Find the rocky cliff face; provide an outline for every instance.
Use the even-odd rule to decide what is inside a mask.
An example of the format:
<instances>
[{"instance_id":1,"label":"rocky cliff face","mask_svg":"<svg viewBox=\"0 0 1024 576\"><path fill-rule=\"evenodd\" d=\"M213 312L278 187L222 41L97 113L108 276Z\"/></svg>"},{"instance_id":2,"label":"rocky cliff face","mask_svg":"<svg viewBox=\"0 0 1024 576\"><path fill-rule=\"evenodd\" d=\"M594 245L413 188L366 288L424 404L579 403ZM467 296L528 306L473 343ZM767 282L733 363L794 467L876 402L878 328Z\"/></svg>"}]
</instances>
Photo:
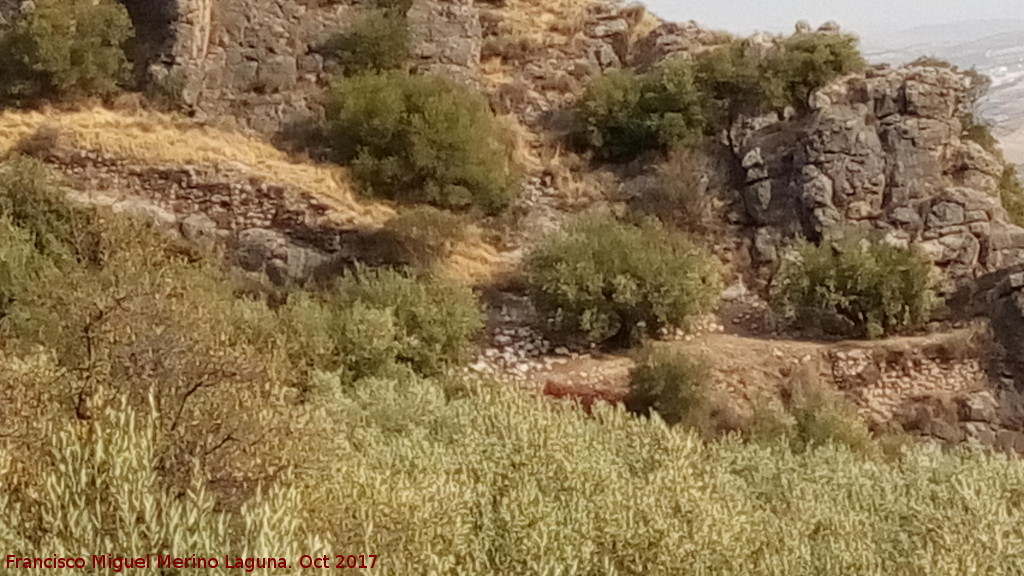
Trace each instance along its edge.
<instances>
[{"instance_id":1,"label":"rocky cliff face","mask_svg":"<svg viewBox=\"0 0 1024 576\"><path fill-rule=\"evenodd\" d=\"M355 0L320 1L272 0L175 0L159 3L148 0L123 0L146 41L139 51L149 61L148 76L184 102L197 117L229 120L264 134L272 134L294 122L300 122L319 113L318 95L328 80L322 56L316 52L323 41L360 18L360 3ZM413 34L414 68L427 71L441 70L450 74L468 76L479 61L481 36L479 17L471 0L415 0L408 15Z\"/></svg>"},{"instance_id":2,"label":"rocky cliff face","mask_svg":"<svg viewBox=\"0 0 1024 576\"><path fill-rule=\"evenodd\" d=\"M919 245L946 273L951 285L1024 261L1024 229L1009 224L996 187L1003 168L998 160L975 143L961 139L961 125L958 116L965 87L961 75L945 69L910 67L874 69L863 75L842 79L812 95L810 114L784 119L774 115L737 122L729 136L731 147L747 173L743 194L746 209L757 227L759 258L773 261L779 238L800 234L813 238L833 236L851 228L878 233L892 243Z\"/></svg>"}]
</instances>

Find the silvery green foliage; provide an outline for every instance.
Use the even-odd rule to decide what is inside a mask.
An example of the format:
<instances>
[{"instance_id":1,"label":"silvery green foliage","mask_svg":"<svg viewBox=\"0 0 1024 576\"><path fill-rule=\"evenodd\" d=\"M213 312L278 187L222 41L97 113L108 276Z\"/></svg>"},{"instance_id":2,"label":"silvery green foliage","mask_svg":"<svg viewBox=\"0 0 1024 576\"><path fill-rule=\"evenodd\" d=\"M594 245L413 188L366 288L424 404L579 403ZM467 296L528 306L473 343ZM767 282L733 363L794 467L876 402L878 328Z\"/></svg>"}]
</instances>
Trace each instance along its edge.
<instances>
[{"instance_id":1,"label":"silvery green foliage","mask_svg":"<svg viewBox=\"0 0 1024 576\"><path fill-rule=\"evenodd\" d=\"M126 557L165 554L189 558L192 554L219 558L221 566L207 574L236 573L225 568L224 555L295 558L324 550L320 541L304 532L297 513L300 504L298 492L282 486L260 494L243 507L239 517L214 510L215 502L198 477L190 490L181 497L166 488L158 478L154 450L157 438L150 420L126 409L108 411L92 423L72 422L52 428L51 466L46 470L37 493L28 494L16 507L9 495L0 490L0 513L7 520L0 529L0 548L19 556L81 556L91 561L92 554L108 554ZM53 570L19 570L20 574L48 573ZM0 479L5 468L0 459Z\"/></svg>"},{"instance_id":2,"label":"silvery green foliage","mask_svg":"<svg viewBox=\"0 0 1024 576\"><path fill-rule=\"evenodd\" d=\"M16 509L5 490L0 490L0 512L6 520L41 514L46 526L64 528L51 534L33 532L31 523L17 520L0 524L0 547L15 553L58 553L94 550L234 553L291 557L319 552L380 555L376 574L526 575L553 574L887 575L960 576L964 574L1013 575L1024 573L1024 466L1002 458L917 448L898 464L864 457L832 444L797 454L783 444L765 447L731 442L707 443L658 419L635 419L619 409L598 407L593 418L505 389L469 382L456 395L450 387L412 377L368 380L349 385L332 375L318 375L319 404L332 406L338 441L316 448L330 451L334 467L255 497L237 517L214 511L211 497L198 485L181 499L163 490L152 469L153 433L142 417L120 409L91 424L75 423L54 429L53 465L28 509Z\"/></svg>"},{"instance_id":3,"label":"silvery green foliage","mask_svg":"<svg viewBox=\"0 0 1024 576\"><path fill-rule=\"evenodd\" d=\"M691 434L605 407L592 419L511 392L482 387L446 404L429 401L430 395L413 390L376 387L376 396L355 395L348 406L377 404L417 415L415 424L400 432L374 424L373 418L339 419L340 433L352 442L338 454L338 467L312 497L319 508L341 522L332 540L337 549L364 549L382 555L382 574L693 574L809 576L858 574L873 575L1021 574L1024 569L1024 467L1003 458L915 449L898 465L860 456L832 444L797 455L785 445L762 447L732 442L705 444Z\"/></svg>"}]
</instances>

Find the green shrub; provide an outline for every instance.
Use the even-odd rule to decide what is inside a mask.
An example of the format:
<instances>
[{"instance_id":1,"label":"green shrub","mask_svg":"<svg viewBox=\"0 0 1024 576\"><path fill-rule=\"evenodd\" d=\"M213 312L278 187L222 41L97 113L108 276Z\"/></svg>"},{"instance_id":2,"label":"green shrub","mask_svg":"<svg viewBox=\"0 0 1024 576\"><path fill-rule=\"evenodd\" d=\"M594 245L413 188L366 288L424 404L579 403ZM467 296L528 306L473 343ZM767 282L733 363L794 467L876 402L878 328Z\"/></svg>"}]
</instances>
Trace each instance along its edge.
<instances>
[{"instance_id":1,"label":"green shrub","mask_svg":"<svg viewBox=\"0 0 1024 576\"><path fill-rule=\"evenodd\" d=\"M697 55L691 60L671 59L644 73L612 72L594 81L576 106L583 127L577 138L586 146L595 150L603 160L628 161L647 151L666 151L675 146L696 144L715 130L725 128L741 114L757 114L790 106L806 110L810 93L837 77L862 69L865 63L857 48L857 38L847 35L798 34L777 40L775 44L767 48L745 40L736 40Z\"/></svg>"},{"instance_id":2,"label":"green shrub","mask_svg":"<svg viewBox=\"0 0 1024 576\"><path fill-rule=\"evenodd\" d=\"M662 328L684 325L695 316L710 311L718 296L719 278L711 258L688 241L669 232L656 223L646 222L639 226L626 225L604 215L585 219L571 226L568 230L545 241L530 255L526 264L528 282L535 306L549 321L549 328L563 336L580 337L594 343L614 339L619 343L635 343L645 336L657 334Z\"/></svg>"},{"instance_id":3,"label":"green shrub","mask_svg":"<svg viewBox=\"0 0 1024 576\"><path fill-rule=\"evenodd\" d=\"M852 239L819 245L805 244L799 249L799 259L785 263L779 275L775 299L776 307L795 318L803 326L820 328L829 334L846 336L875 338L918 327L927 321L934 304L931 264L914 249L904 249L881 243L873 243L866 246Z\"/></svg>"},{"instance_id":4,"label":"green shrub","mask_svg":"<svg viewBox=\"0 0 1024 576\"><path fill-rule=\"evenodd\" d=\"M219 556L221 570L203 570L209 574L231 574L224 564L224 555L298 558L301 554L325 552L324 546L301 529L301 498L296 488L279 485L252 498L238 514L217 509L217 500L200 482L179 493L166 485L160 475L159 436L150 419L123 408L107 410L86 424L72 420L52 424L39 455L44 463L37 486L38 496L11 503L0 493L0 510L5 516L5 525L15 527L13 539L0 527L0 545L20 557L39 556L38 551L52 545L71 557L79 557L78 547L120 557L137 557L151 554L154 568L159 554L185 558ZM5 454L0 454L0 480L8 480L5 468ZM92 566L92 556L83 552L87 568ZM43 573L46 569L26 570L29 574Z\"/></svg>"},{"instance_id":5,"label":"green shrub","mask_svg":"<svg viewBox=\"0 0 1024 576\"><path fill-rule=\"evenodd\" d=\"M792 106L799 110L806 110L810 93L838 77L861 70L866 65L857 47L857 38L847 35L819 34L797 34L789 37L777 39L776 44L768 49L753 44L748 40L738 40L700 55L695 60L697 84L707 96L712 109L709 115L714 118L718 126L726 126L740 114L757 114Z\"/></svg>"},{"instance_id":6,"label":"green shrub","mask_svg":"<svg viewBox=\"0 0 1024 576\"><path fill-rule=\"evenodd\" d=\"M762 393L751 400L751 413L744 426L742 431L744 439L765 446L774 446L786 443L792 444L795 434L796 422L785 406L776 396L766 393Z\"/></svg>"},{"instance_id":7,"label":"green shrub","mask_svg":"<svg viewBox=\"0 0 1024 576\"><path fill-rule=\"evenodd\" d=\"M595 150L600 158L613 161L628 161L650 150L666 151L672 147L700 142L707 128L703 107L704 94L696 86L693 68L688 62L674 61L660 66L653 71L641 74L625 71L613 71L595 80L589 87L576 105L576 111L583 125L582 131L577 136L584 145Z\"/></svg>"},{"instance_id":8,"label":"green shrub","mask_svg":"<svg viewBox=\"0 0 1024 576\"><path fill-rule=\"evenodd\" d=\"M462 217L447 211L425 206L400 213L385 224L382 242L390 247L388 260L421 269L429 270L451 255L456 245L467 238L466 220Z\"/></svg>"},{"instance_id":9,"label":"green shrub","mask_svg":"<svg viewBox=\"0 0 1024 576\"><path fill-rule=\"evenodd\" d=\"M395 271L363 269L342 279L333 290L317 299L296 295L282 311L294 340L293 355L314 368L331 371L341 369L353 380L383 374L401 364L425 375L436 375L446 367L466 361L476 337L483 326L483 315L477 299L469 288L440 278L414 278Z\"/></svg>"},{"instance_id":10,"label":"green shrub","mask_svg":"<svg viewBox=\"0 0 1024 576\"><path fill-rule=\"evenodd\" d=\"M858 49L856 36L841 34L797 34L781 40L778 50L768 56L762 74L763 83L761 88L765 105L770 109L781 109L787 105L806 110L811 92L841 76L863 70L865 62Z\"/></svg>"},{"instance_id":11,"label":"green shrub","mask_svg":"<svg viewBox=\"0 0 1024 576\"><path fill-rule=\"evenodd\" d=\"M23 299L42 283L57 281L57 268L40 255L35 248L32 236L23 230L12 225L6 217L0 220L0 318L6 317L12 305Z\"/></svg>"},{"instance_id":12,"label":"green shrub","mask_svg":"<svg viewBox=\"0 0 1024 576\"><path fill-rule=\"evenodd\" d=\"M411 76L397 72L356 76L341 80L333 86L327 110L329 138L341 160L352 165L353 174L368 192L382 197L402 201L426 203L444 208L463 210L475 207L491 214L502 211L512 200L515 180L503 134L482 96L465 86L439 76Z\"/></svg>"},{"instance_id":13,"label":"green shrub","mask_svg":"<svg viewBox=\"0 0 1024 576\"><path fill-rule=\"evenodd\" d=\"M348 76L369 72L382 72L402 68L409 57L409 35L407 23L404 16L391 15L383 11L373 11L364 16L345 31L333 37L326 42L322 49L325 56L338 64L342 74Z\"/></svg>"},{"instance_id":14,"label":"green shrub","mask_svg":"<svg viewBox=\"0 0 1024 576\"><path fill-rule=\"evenodd\" d=\"M999 187L1000 197L1002 205L1008 214L1010 222L1020 226L1024 226L1024 184L1022 184L1021 177L1016 167L1008 164L1004 169L1000 180Z\"/></svg>"},{"instance_id":15,"label":"green shrub","mask_svg":"<svg viewBox=\"0 0 1024 576\"><path fill-rule=\"evenodd\" d=\"M663 350L645 351L630 373L630 389L624 400L625 407L631 412L645 416L655 412L669 425L682 425L703 431L709 426L710 393L711 373L705 364L681 354Z\"/></svg>"},{"instance_id":16,"label":"green shrub","mask_svg":"<svg viewBox=\"0 0 1024 576\"><path fill-rule=\"evenodd\" d=\"M36 0L34 8L16 21L0 40L0 58L5 64L0 70L0 98L16 102L35 99L109 95L117 91L122 83L129 79L131 68L123 47L134 33L126 8L114 0Z\"/></svg>"},{"instance_id":17,"label":"green shrub","mask_svg":"<svg viewBox=\"0 0 1024 576\"><path fill-rule=\"evenodd\" d=\"M810 365L805 365L797 371L785 390L788 411L791 416L792 430L790 445L798 451L806 450L832 443L842 445L855 452L868 453L873 449L872 437L866 425L849 403L834 390L823 385Z\"/></svg>"},{"instance_id":18,"label":"green shrub","mask_svg":"<svg viewBox=\"0 0 1024 576\"><path fill-rule=\"evenodd\" d=\"M782 398L766 394L752 400L752 415L744 427L743 434L746 439L765 446L784 444L796 452L803 452L830 444L842 446L855 453L872 456L882 454L882 446L877 444L864 421L849 402L840 394L822 384L810 365L803 365L783 387L781 394Z\"/></svg>"},{"instance_id":19,"label":"green shrub","mask_svg":"<svg viewBox=\"0 0 1024 576\"><path fill-rule=\"evenodd\" d=\"M53 172L43 162L24 156L16 156L0 166L0 214L8 218L16 226L24 230L30 235L37 250L45 256L53 258L71 258L80 262L97 262L101 256L101 246L96 224L96 214L91 210L72 207L68 204Z\"/></svg>"},{"instance_id":20,"label":"green shrub","mask_svg":"<svg viewBox=\"0 0 1024 576\"><path fill-rule=\"evenodd\" d=\"M792 445L798 450L805 450L831 443L843 445L855 452L867 452L873 449L872 439L869 430L863 421L837 398L807 402L797 406L791 410L795 423L795 437Z\"/></svg>"},{"instance_id":21,"label":"green shrub","mask_svg":"<svg viewBox=\"0 0 1024 576\"><path fill-rule=\"evenodd\" d=\"M763 112L771 107L764 89L768 80L763 77L765 70L765 58L762 54L762 49L745 40L734 40L722 46L699 55L694 59L695 81L704 97L705 114L715 127L726 127L740 114L755 114Z\"/></svg>"}]
</instances>

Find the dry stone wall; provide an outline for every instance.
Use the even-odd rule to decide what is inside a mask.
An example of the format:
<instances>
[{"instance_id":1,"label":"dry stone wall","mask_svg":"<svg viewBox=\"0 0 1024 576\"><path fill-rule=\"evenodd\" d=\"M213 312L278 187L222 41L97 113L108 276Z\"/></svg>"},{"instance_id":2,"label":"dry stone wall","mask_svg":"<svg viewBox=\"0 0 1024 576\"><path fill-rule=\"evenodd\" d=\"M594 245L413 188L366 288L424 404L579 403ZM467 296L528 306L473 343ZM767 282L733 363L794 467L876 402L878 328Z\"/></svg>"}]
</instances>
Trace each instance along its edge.
<instances>
[{"instance_id":1,"label":"dry stone wall","mask_svg":"<svg viewBox=\"0 0 1024 576\"><path fill-rule=\"evenodd\" d=\"M356 260L373 261L374 236L379 230L384 214L343 213L306 191L256 177L246 171L244 166L218 165L194 165L168 166L142 165L89 151L54 149L43 158L69 177L71 199L86 204L107 206L117 211L144 218L190 240L199 241L210 240L226 247L234 262L248 272L265 274L276 284L300 283L334 275Z\"/></svg>"}]
</instances>

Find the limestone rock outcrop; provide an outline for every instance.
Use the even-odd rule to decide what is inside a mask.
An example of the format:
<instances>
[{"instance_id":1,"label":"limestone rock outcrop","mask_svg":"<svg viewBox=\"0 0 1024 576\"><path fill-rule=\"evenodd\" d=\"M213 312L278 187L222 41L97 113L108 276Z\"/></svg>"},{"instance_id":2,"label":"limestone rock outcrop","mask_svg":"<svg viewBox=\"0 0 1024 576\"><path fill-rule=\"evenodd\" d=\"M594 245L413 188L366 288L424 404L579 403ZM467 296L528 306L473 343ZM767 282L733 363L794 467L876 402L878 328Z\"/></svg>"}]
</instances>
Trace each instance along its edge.
<instances>
[{"instance_id":1,"label":"limestone rock outcrop","mask_svg":"<svg viewBox=\"0 0 1024 576\"><path fill-rule=\"evenodd\" d=\"M592 78L610 69L620 68L629 62L633 32L647 14L643 5L603 0L588 5L579 23L563 23L569 29L558 33L548 32L542 41L519 38L506 21L508 15L500 5L481 10L486 59L500 59L504 65L504 76L499 83L489 86L493 108L501 114L515 113L528 125L533 125L547 114L565 108Z\"/></svg>"},{"instance_id":2,"label":"limestone rock outcrop","mask_svg":"<svg viewBox=\"0 0 1024 576\"><path fill-rule=\"evenodd\" d=\"M729 35L719 31L708 29L693 21L685 23L673 23L667 22L662 24L639 41L634 49L631 62L635 67L646 68L665 59L682 53L691 54L699 52L723 43L729 39Z\"/></svg>"},{"instance_id":3,"label":"limestone rock outcrop","mask_svg":"<svg viewBox=\"0 0 1024 576\"><path fill-rule=\"evenodd\" d=\"M774 231L784 238L799 235L816 238L838 235L852 228L882 235L889 243L918 245L945 273L948 287L1024 261L1024 230L1009 223L999 199L998 182L1003 168L999 160L975 143L961 139L962 127L958 116L966 88L963 77L952 70L926 67L882 68L833 82L810 96L810 113L783 119L776 114L737 121L727 138L746 175L743 196L747 212L757 227Z\"/></svg>"},{"instance_id":4,"label":"limestone rock outcrop","mask_svg":"<svg viewBox=\"0 0 1024 576\"><path fill-rule=\"evenodd\" d=\"M169 0L158 5L151 0L123 0L149 43L144 49L150 80L183 101L197 117L224 119L268 135L321 113L320 93L328 80L324 57L317 51L324 41L360 18L363 9L357 0L306 2L275 0ZM472 0L415 0L409 14L415 68L422 71L440 70L453 75L471 76L479 62L481 36L479 18Z\"/></svg>"}]
</instances>

